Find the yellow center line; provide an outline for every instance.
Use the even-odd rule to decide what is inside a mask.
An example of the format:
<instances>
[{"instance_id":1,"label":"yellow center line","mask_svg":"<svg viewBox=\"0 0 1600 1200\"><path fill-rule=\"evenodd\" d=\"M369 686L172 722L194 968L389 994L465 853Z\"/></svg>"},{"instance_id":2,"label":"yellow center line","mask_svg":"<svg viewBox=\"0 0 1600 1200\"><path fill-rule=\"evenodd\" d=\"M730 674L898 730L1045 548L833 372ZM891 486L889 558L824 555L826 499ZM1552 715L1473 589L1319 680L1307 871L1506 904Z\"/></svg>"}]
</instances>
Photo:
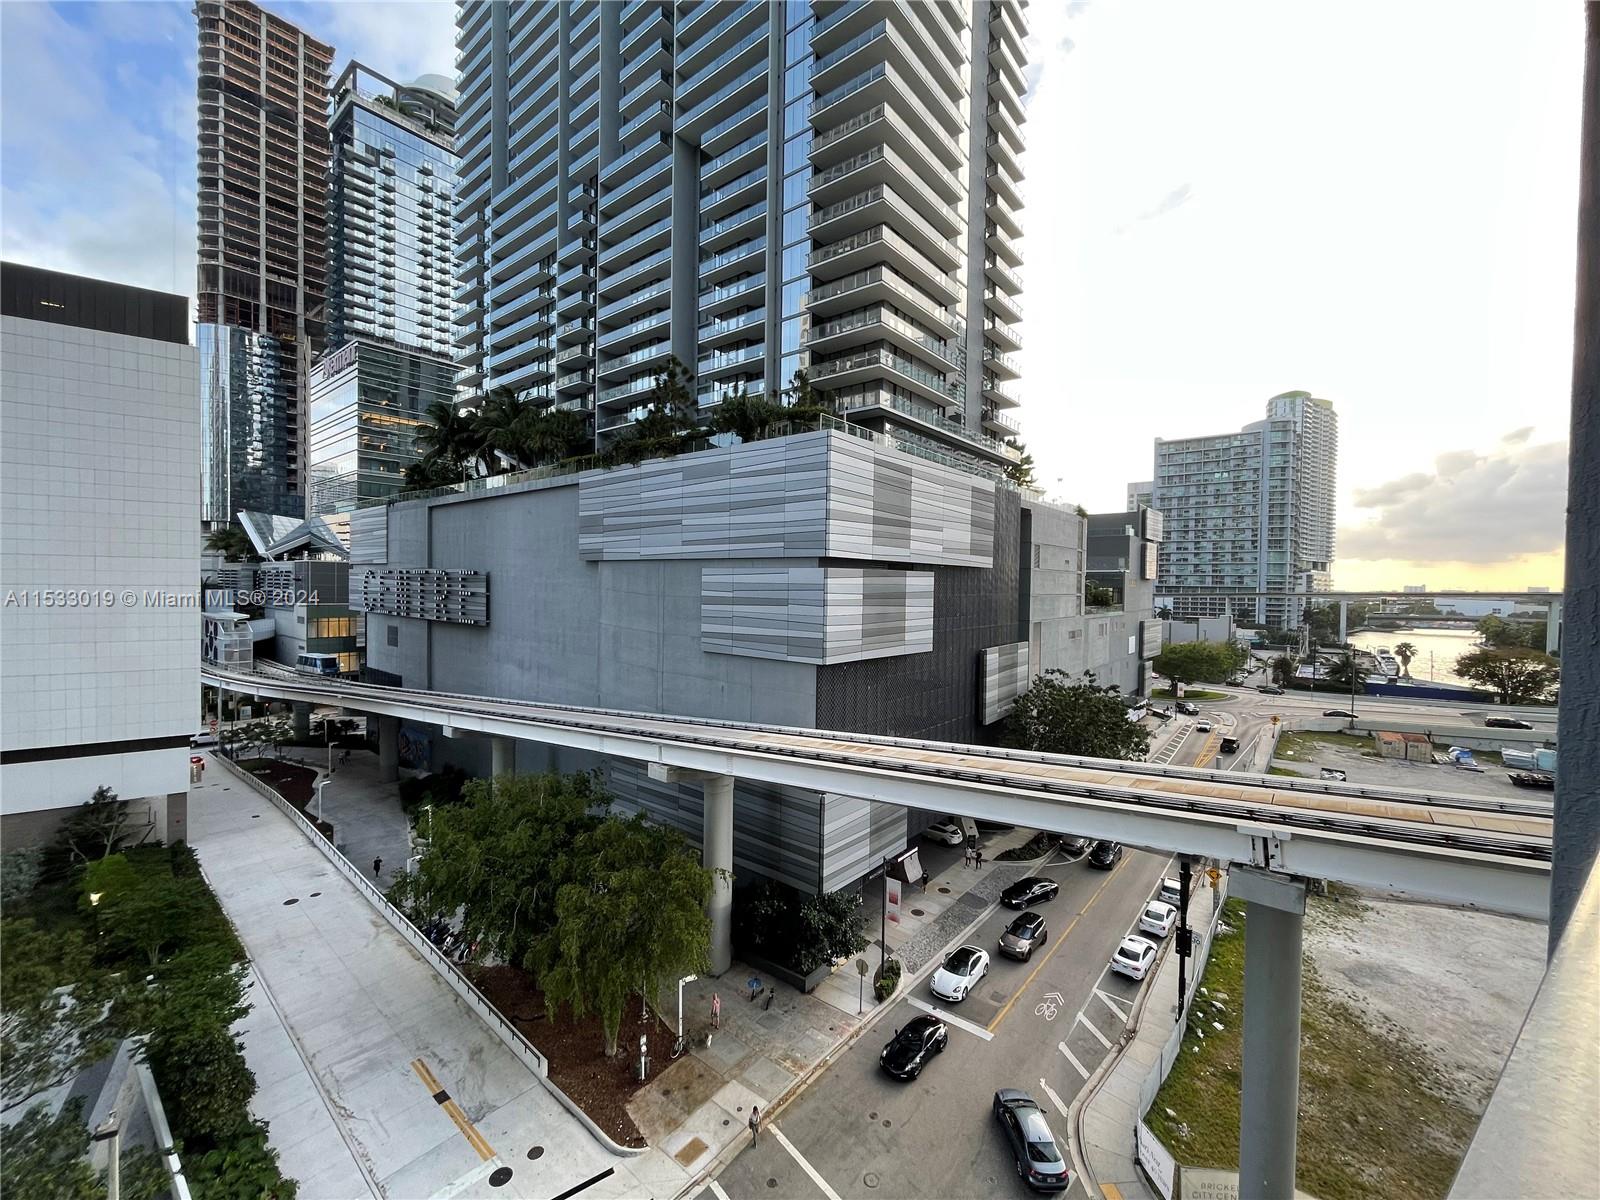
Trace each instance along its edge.
<instances>
[{"instance_id":1,"label":"yellow center line","mask_svg":"<svg viewBox=\"0 0 1600 1200\"><path fill-rule=\"evenodd\" d=\"M439 1104L441 1109L456 1126L483 1161L495 1158L496 1153L453 1098L448 1098ZM445 1091L424 1060L418 1057L410 1065L433 1096L437 1097Z\"/></svg>"},{"instance_id":2,"label":"yellow center line","mask_svg":"<svg viewBox=\"0 0 1600 1200\"><path fill-rule=\"evenodd\" d=\"M1194 765L1197 768L1203 768L1210 764L1215 757L1220 746L1221 734L1213 730L1206 740L1196 757Z\"/></svg>"},{"instance_id":3,"label":"yellow center line","mask_svg":"<svg viewBox=\"0 0 1600 1200\"><path fill-rule=\"evenodd\" d=\"M1054 954L1065 942L1069 934L1081 918L1097 900L1115 876L1130 860L1125 857L1114 868L1067 927L1058 937L1056 942L1029 975L987 1027L991 1033L995 1030Z\"/></svg>"},{"instance_id":4,"label":"yellow center line","mask_svg":"<svg viewBox=\"0 0 1600 1200\"><path fill-rule=\"evenodd\" d=\"M1116 1185L1108 1182L1100 1184L1101 1189L1105 1200L1122 1200L1122 1194Z\"/></svg>"}]
</instances>

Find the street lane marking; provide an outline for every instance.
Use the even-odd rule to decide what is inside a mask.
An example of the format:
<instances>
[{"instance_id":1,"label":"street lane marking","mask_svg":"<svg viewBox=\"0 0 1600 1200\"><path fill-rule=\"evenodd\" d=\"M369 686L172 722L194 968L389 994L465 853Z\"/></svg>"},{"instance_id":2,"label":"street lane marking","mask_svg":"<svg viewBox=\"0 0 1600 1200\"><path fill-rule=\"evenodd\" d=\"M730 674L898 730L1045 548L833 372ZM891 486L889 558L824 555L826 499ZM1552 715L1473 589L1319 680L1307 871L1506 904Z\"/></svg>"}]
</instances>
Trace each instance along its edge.
<instances>
[{"instance_id":1,"label":"street lane marking","mask_svg":"<svg viewBox=\"0 0 1600 1200\"><path fill-rule=\"evenodd\" d=\"M1110 1049L1111 1043L1081 1011L1075 1019L1077 1023L1081 1024L1089 1030L1105 1049Z\"/></svg>"},{"instance_id":2,"label":"street lane marking","mask_svg":"<svg viewBox=\"0 0 1600 1200\"><path fill-rule=\"evenodd\" d=\"M988 1029L943 1010L914 997L907 997L911 1005L937 1017L985 1041L991 1041L994 1035Z\"/></svg>"},{"instance_id":3,"label":"street lane marking","mask_svg":"<svg viewBox=\"0 0 1600 1200\"><path fill-rule=\"evenodd\" d=\"M731 1200L728 1194L715 1179L709 1179L708 1185L713 1194L717 1197L717 1200Z\"/></svg>"},{"instance_id":4,"label":"street lane marking","mask_svg":"<svg viewBox=\"0 0 1600 1200\"><path fill-rule=\"evenodd\" d=\"M1072 1053L1064 1041L1058 1044L1058 1049L1068 1060L1071 1064L1080 1074L1085 1079L1089 1078L1090 1073L1084 1066Z\"/></svg>"},{"instance_id":5,"label":"street lane marking","mask_svg":"<svg viewBox=\"0 0 1600 1200\"><path fill-rule=\"evenodd\" d=\"M769 1128L771 1133L787 1151L829 1200L843 1200L838 1194L799 1152L775 1124Z\"/></svg>"},{"instance_id":6,"label":"street lane marking","mask_svg":"<svg viewBox=\"0 0 1600 1200\"><path fill-rule=\"evenodd\" d=\"M1059 936L1054 944L989 1024L987 1029L994 1031L1060 947L1065 944L1072 930L1085 913L1089 910L1119 872L1132 860L1125 856L1117 864L1064 931Z\"/></svg>"},{"instance_id":7,"label":"street lane marking","mask_svg":"<svg viewBox=\"0 0 1600 1200\"><path fill-rule=\"evenodd\" d=\"M1116 1185L1108 1182L1100 1184L1101 1189L1105 1200L1123 1200L1122 1194Z\"/></svg>"},{"instance_id":8,"label":"street lane marking","mask_svg":"<svg viewBox=\"0 0 1600 1200\"><path fill-rule=\"evenodd\" d=\"M466 1116L455 1100L451 1098L423 1059L419 1057L411 1062L413 1070L428 1089L431 1096L478 1154L483 1161L496 1158L496 1153L483 1136Z\"/></svg>"},{"instance_id":9,"label":"street lane marking","mask_svg":"<svg viewBox=\"0 0 1600 1200\"><path fill-rule=\"evenodd\" d=\"M1126 1023L1129 1018L1129 1011L1124 1009L1108 995L1096 987L1093 994L1103 1001L1119 1019Z\"/></svg>"},{"instance_id":10,"label":"street lane marking","mask_svg":"<svg viewBox=\"0 0 1600 1200\"><path fill-rule=\"evenodd\" d=\"M1070 1120L1067 1107L1058 1095L1042 1077L1039 1082L1041 1086L1064 1119Z\"/></svg>"}]
</instances>

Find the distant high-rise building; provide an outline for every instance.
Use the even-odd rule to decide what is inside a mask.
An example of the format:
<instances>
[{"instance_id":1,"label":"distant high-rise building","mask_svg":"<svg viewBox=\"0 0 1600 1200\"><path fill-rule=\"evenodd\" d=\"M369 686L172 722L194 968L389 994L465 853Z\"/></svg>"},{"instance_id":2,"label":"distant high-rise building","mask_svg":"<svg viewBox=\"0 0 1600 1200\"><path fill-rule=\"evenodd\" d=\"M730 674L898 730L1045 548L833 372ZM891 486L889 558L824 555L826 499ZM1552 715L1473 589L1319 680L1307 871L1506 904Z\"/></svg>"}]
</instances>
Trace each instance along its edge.
<instances>
[{"instance_id":1,"label":"distant high-rise building","mask_svg":"<svg viewBox=\"0 0 1600 1200\"><path fill-rule=\"evenodd\" d=\"M323 333L327 243L328 81L333 49L246 0L198 0L198 250L197 328L203 421L202 520L211 525L227 523L242 509L303 516L306 504L306 382Z\"/></svg>"},{"instance_id":2,"label":"distant high-rise building","mask_svg":"<svg viewBox=\"0 0 1600 1200\"><path fill-rule=\"evenodd\" d=\"M1142 506L1153 507L1152 501L1154 485L1153 481L1141 481L1127 484L1126 511L1133 512Z\"/></svg>"},{"instance_id":3,"label":"distant high-rise building","mask_svg":"<svg viewBox=\"0 0 1600 1200\"><path fill-rule=\"evenodd\" d=\"M1330 402L1290 391L1268 401L1266 420L1249 424L1237 433L1156 442L1153 506L1163 514L1165 539L1161 546L1157 592L1180 618L1219 615L1225 611L1278 628L1293 628L1299 625L1305 601L1272 594L1327 590L1334 551L1337 417Z\"/></svg>"},{"instance_id":4,"label":"distant high-rise building","mask_svg":"<svg viewBox=\"0 0 1600 1200\"><path fill-rule=\"evenodd\" d=\"M736 389L778 396L802 369L850 420L971 470L994 471L1017 456L1002 440L1015 434L1017 325L1025 23L1022 2L837 3L678 2L495 4L470 0L457 6L460 76L457 333L464 388L504 388L593 415L602 444L643 416L655 378L674 355L690 372L702 416Z\"/></svg>"},{"instance_id":5,"label":"distant high-rise building","mask_svg":"<svg viewBox=\"0 0 1600 1200\"><path fill-rule=\"evenodd\" d=\"M324 515L351 510L363 499L382 498L401 489L406 467L417 459L412 437L429 403L455 398L455 367L451 359L454 273L452 224L457 165L453 147L455 92L448 80L428 75L408 85L398 84L353 61L336 82L333 98L327 353L315 364L310 383L311 513Z\"/></svg>"}]
</instances>

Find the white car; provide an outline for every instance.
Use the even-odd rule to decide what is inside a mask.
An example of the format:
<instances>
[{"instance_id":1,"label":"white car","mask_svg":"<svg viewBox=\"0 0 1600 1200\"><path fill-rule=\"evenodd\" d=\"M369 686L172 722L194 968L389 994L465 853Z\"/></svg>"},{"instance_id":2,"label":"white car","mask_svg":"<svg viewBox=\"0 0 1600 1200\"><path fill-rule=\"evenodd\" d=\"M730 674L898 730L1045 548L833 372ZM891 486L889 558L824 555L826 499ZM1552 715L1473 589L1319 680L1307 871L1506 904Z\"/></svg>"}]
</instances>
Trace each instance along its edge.
<instances>
[{"instance_id":1,"label":"white car","mask_svg":"<svg viewBox=\"0 0 1600 1200\"><path fill-rule=\"evenodd\" d=\"M1172 928L1177 918L1177 909L1171 904L1158 900L1152 900L1147 903L1141 915L1137 928L1142 933L1148 933L1159 939L1165 938Z\"/></svg>"},{"instance_id":2,"label":"white car","mask_svg":"<svg viewBox=\"0 0 1600 1200\"><path fill-rule=\"evenodd\" d=\"M1213 723L1209 720L1201 720L1196 723L1195 727L1199 733L1208 733L1213 731Z\"/></svg>"},{"instance_id":3,"label":"white car","mask_svg":"<svg viewBox=\"0 0 1600 1200\"><path fill-rule=\"evenodd\" d=\"M1167 877L1162 880L1157 899L1170 904L1177 904L1181 896L1181 884L1178 878Z\"/></svg>"},{"instance_id":4,"label":"white car","mask_svg":"<svg viewBox=\"0 0 1600 1200\"><path fill-rule=\"evenodd\" d=\"M953 1002L961 1002L987 972L989 961L988 953L977 947L966 944L951 952L931 978L930 987L934 997Z\"/></svg>"},{"instance_id":5,"label":"white car","mask_svg":"<svg viewBox=\"0 0 1600 1200\"><path fill-rule=\"evenodd\" d=\"M1157 946L1146 938L1130 935L1123 939L1110 961L1111 970L1137 980L1144 979L1155 959L1157 952Z\"/></svg>"},{"instance_id":6,"label":"white car","mask_svg":"<svg viewBox=\"0 0 1600 1200\"><path fill-rule=\"evenodd\" d=\"M924 830L924 836L947 845L956 846L962 845L966 838L959 826L949 822L937 822Z\"/></svg>"}]
</instances>

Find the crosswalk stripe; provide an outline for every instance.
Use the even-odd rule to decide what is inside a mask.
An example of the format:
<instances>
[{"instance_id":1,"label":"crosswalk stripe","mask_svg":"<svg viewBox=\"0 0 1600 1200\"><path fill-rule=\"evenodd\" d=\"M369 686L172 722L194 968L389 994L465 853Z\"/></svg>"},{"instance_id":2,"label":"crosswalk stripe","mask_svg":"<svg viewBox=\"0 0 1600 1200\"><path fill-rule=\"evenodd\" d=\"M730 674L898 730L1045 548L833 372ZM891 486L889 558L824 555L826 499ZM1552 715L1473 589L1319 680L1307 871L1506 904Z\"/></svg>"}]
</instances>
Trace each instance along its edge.
<instances>
[{"instance_id":1,"label":"crosswalk stripe","mask_svg":"<svg viewBox=\"0 0 1600 1200\"><path fill-rule=\"evenodd\" d=\"M717 1200L730 1200L728 1194L715 1179L709 1179L708 1184L710 1189L717 1198Z\"/></svg>"},{"instance_id":2,"label":"crosswalk stripe","mask_svg":"<svg viewBox=\"0 0 1600 1200\"><path fill-rule=\"evenodd\" d=\"M910 1004L951 1024L985 1041L991 1041L994 1035L990 1030L929 1004L915 997L908 998Z\"/></svg>"},{"instance_id":3,"label":"crosswalk stripe","mask_svg":"<svg viewBox=\"0 0 1600 1200\"><path fill-rule=\"evenodd\" d=\"M1076 1016L1076 1021L1086 1027L1105 1049L1110 1049L1110 1042L1100 1030L1081 1012Z\"/></svg>"},{"instance_id":4,"label":"crosswalk stripe","mask_svg":"<svg viewBox=\"0 0 1600 1200\"><path fill-rule=\"evenodd\" d=\"M1064 1041L1057 1044L1059 1050L1084 1079L1088 1078L1090 1073L1078 1059L1072 1053Z\"/></svg>"},{"instance_id":5,"label":"crosswalk stripe","mask_svg":"<svg viewBox=\"0 0 1600 1200\"><path fill-rule=\"evenodd\" d=\"M774 1124L769 1130L773 1135L824 1194L830 1200L841 1200L840 1196L830 1187L826 1181L811 1165Z\"/></svg>"}]
</instances>

